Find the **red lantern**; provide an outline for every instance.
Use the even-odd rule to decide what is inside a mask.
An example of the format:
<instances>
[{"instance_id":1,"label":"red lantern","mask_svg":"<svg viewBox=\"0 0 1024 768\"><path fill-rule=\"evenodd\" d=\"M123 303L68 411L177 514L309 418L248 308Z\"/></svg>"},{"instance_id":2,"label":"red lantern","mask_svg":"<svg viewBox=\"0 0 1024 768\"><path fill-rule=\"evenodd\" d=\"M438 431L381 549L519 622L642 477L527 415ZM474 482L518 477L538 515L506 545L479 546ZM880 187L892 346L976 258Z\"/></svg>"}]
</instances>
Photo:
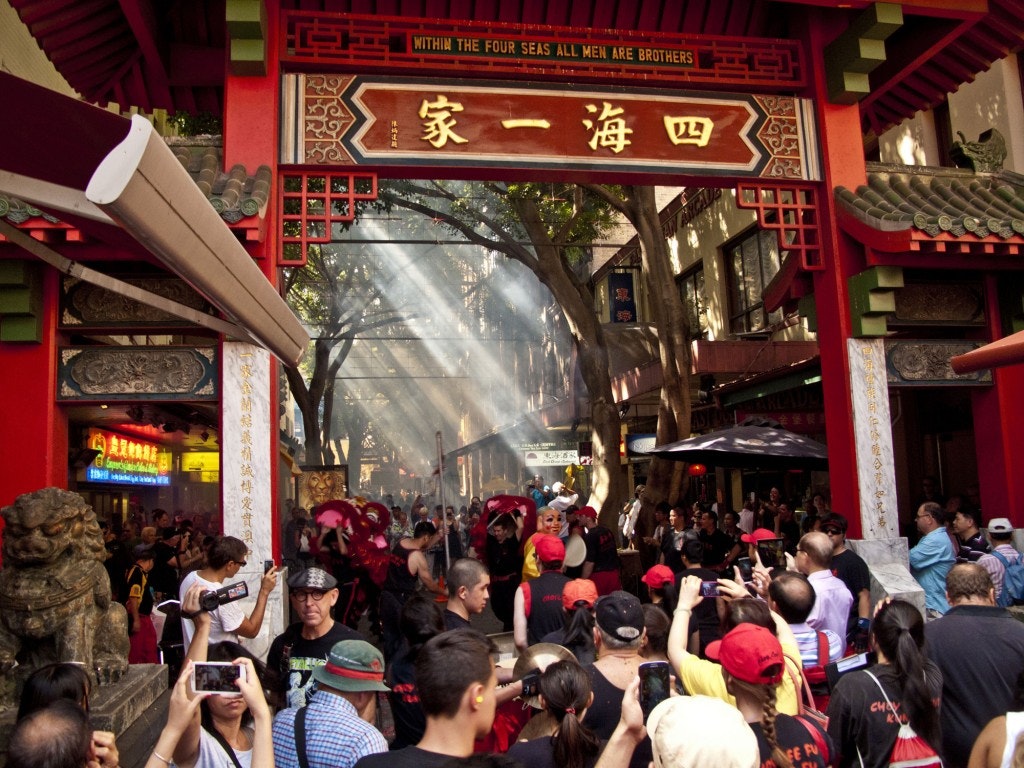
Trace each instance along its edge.
<instances>
[{"instance_id":1,"label":"red lantern","mask_svg":"<svg viewBox=\"0 0 1024 768\"><path fill-rule=\"evenodd\" d=\"M692 477L701 477L707 474L707 468L705 465L697 463L699 464L690 464L688 467L688 474Z\"/></svg>"}]
</instances>

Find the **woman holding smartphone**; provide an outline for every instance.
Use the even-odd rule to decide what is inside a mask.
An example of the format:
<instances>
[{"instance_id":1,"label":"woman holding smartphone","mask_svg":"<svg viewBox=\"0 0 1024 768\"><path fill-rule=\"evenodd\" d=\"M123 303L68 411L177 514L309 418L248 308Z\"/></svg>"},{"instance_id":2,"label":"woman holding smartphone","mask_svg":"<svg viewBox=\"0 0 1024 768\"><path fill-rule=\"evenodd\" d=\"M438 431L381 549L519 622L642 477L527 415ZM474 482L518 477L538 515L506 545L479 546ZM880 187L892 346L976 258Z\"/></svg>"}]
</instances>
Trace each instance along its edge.
<instances>
[{"instance_id":1,"label":"woman holding smartphone","mask_svg":"<svg viewBox=\"0 0 1024 768\"><path fill-rule=\"evenodd\" d=\"M214 694L206 696L182 733L171 755L158 758L179 768L221 768L233 765L237 768L255 768L273 766L272 729L272 716L262 692L262 671L243 647L230 641L208 645L211 617L209 612L199 610L199 598L205 587L195 583L185 594L182 606L183 612L196 613L193 619L196 630L188 651L188 668L207 661L228 661L245 669L237 682L239 694ZM270 743L269 756L264 747Z\"/></svg>"}]
</instances>

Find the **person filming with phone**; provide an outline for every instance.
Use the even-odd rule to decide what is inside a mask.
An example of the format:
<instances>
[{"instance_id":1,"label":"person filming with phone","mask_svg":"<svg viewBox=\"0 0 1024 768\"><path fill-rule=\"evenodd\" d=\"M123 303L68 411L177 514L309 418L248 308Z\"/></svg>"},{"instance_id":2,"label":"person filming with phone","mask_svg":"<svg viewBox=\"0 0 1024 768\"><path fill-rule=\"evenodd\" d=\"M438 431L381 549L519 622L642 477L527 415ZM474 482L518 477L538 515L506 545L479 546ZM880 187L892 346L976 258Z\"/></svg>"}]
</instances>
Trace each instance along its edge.
<instances>
[{"instance_id":1,"label":"person filming with phone","mask_svg":"<svg viewBox=\"0 0 1024 768\"><path fill-rule=\"evenodd\" d=\"M230 641L209 643L213 619L212 612L200 610L201 597L206 590L202 584L194 583L183 595L182 612L194 614L194 633L188 651L184 675L192 672L185 691L190 701L199 696L203 697L199 707L192 716L169 756L163 753L153 755L161 761L182 768L212 768L273 765L272 747L268 756L265 748L271 744L272 716L263 694L263 667L242 646Z\"/></svg>"},{"instance_id":2,"label":"person filming with phone","mask_svg":"<svg viewBox=\"0 0 1024 768\"><path fill-rule=\"evenodd\" d=\"M206 591L215 592L222 589L225 582L245 581L237 578L240 571L247 563L248 548L244 542L232 536L224 536L214 540L207 551L206 566L200 570L189 573L182 582L179 591L182 608L182 624L184 645L187 654L196 629L193 619L186 616L192 612L184 607L185 596L193 585L198 584ZM204 609L211 618L209 642L231 641L237 643L240 637L255 638L261 627L269 595L277 583L277 569L271 568L263 575L255 607L248 617L232 595L225 595L212 610ZM248 594L246 590L237 596L242 597Z\"/></svg>"}]
</instances>

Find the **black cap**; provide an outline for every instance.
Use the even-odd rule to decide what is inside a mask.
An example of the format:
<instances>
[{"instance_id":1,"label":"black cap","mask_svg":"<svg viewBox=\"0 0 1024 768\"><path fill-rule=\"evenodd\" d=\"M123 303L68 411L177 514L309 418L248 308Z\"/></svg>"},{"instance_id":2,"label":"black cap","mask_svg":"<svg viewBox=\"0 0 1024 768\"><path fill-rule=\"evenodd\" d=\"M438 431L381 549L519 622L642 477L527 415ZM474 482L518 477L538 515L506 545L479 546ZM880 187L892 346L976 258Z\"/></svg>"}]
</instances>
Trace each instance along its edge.
<instances>
[{"instance_id":1,"label":"black cap","mask_svg":"<svg viewBox=\"0 0 1024 768\"><path fill-rule=\"evenodd\" d=\"M595 608L595 616L596 622L600 629L619 640L628 643L638 640L645 627L643 611L639 599L627 592L619 590L598 599Z\"/></svg>"}]
</instances>

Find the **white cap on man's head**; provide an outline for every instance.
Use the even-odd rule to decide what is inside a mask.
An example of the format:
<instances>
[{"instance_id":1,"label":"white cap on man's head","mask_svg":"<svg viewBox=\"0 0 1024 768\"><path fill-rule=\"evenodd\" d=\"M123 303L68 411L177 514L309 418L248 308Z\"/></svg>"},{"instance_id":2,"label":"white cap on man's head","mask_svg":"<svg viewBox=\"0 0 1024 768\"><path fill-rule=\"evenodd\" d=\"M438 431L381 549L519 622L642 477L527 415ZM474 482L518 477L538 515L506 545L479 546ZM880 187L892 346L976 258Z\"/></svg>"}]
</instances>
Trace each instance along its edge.
<instances>
[{"instance_id":1,"label":"white cap on man's head","mask_svg":"<svg viewBox=\"0 0 1024 768\"><path fill-rule=\"evenodd\" d=\"M552 492L557 493L561 492L565 486L560 482L556 482L552 484L551 489Z\"/></svg>"},{"instance_id":2,"label":"white cap on man's head","mask_svg":"<svg viewBox=\"0 0 1024 768\"><path fill-rule=\"evenodd\" d=\"M994 518L989 522L987 530L991 533L996 533L1000 534L1005 533L1012 533L1015 529L1007 518Z\"/></svg>"}]
</instances>

